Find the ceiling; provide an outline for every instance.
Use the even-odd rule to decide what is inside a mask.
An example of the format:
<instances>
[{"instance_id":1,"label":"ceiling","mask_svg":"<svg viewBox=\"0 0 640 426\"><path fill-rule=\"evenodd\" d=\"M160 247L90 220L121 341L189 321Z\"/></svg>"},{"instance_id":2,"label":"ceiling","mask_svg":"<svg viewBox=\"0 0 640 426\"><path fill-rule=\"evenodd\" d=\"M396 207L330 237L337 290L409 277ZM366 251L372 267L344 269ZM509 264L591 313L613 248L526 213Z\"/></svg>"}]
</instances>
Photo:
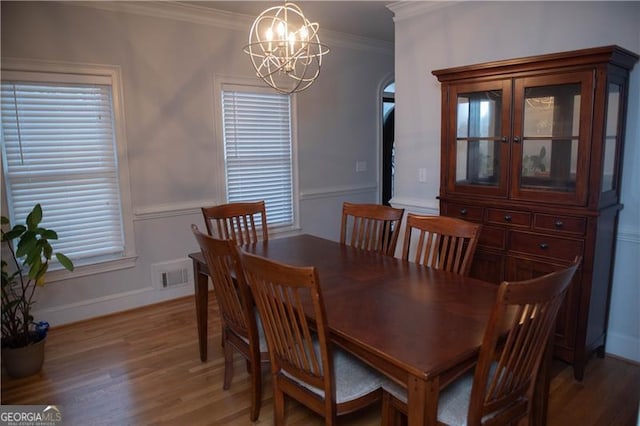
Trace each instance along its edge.
<instances>
[{"instance_id":1,"label":"ceiling","mask_svg":"<svg viewBox=\"0 0 640 426\"><path fill-rule=\"evenodd\" d=\"M301 8L306 18L319 24L321 35L323 29L374 39L394 42L394 30L393 13L385 6L392 1L309 1L299 0L295 3ZM274 1L187 1L181 3L189 4L241 14L254 18L267 8L282 4L282 2Z\"/></svg>"}]
</instances>

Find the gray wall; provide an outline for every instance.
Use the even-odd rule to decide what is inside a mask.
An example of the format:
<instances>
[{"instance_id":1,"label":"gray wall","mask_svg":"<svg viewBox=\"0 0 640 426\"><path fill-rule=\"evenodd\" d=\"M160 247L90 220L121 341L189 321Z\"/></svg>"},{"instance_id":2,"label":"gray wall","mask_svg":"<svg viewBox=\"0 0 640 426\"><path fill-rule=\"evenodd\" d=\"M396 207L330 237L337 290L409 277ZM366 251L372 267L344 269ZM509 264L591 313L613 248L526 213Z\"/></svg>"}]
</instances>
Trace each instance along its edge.
<instances>
[{"instance_id":1,"label":"gray wall","mask_svg":"<svg viewBox=\"0 0 640 426\"><path fill-rule=\"evenodd\" d=\"M151 285L151 264L183 258L198 248L188 226L193 222L203 227L199 206L225 200L216 183L216 160L221 157L222 142L215 139L217 122L214 118L213 79L218 75L255 77L248 58L241 50L246 41L249 25L230 25L202 15L183 14L180 19L121 12L129 5L100 3L87 7L61 3L7 2L2 1L1 57L117 65L122 69L127 140L136 245L138 260L133 268L49 283L37 296L37 318L60 324L192 293L192 287L156 291ZM380 90L393 73L393 45L345 37L335 34L324 40L332 50L325 59L319 80L308 90L297 95L299 187L301 231L336 239L342 200L375 202L377 198ZM362 159L368 163L367 172L355 173L355 163ZM164 9L178 6L164 3Z\"/></svg>"},{"instance_id":2,"label":"gray wall","mask_svg":"<svg viewBox=\"0 0 640 426\"><path fill-rule=\"evenodd\" d=\"M392 6L396 17L395 47L397 184L393 204L417 211L438 212L437 197L439 189L440 141L440 87L431 70L490 61L615 44L640 54L640 2L473 2L453 4L402 3ZM640 292L638 282L640 275L640 175L640 63L636 65L631 77L622 191L624 209L621 213L608 338L606 351L640 362ZM417 183L418 168L426 168L428 175L427 183Z\"/></svg>"}]
</instances>

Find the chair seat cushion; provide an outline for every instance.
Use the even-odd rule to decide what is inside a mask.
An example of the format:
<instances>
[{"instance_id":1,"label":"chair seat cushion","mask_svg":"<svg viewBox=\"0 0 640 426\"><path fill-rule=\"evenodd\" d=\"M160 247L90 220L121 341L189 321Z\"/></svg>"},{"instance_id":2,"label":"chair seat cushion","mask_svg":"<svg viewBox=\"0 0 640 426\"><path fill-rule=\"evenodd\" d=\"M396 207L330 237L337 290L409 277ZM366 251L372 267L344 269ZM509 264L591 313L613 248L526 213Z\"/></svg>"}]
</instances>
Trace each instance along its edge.
<instances>
[{"instance_id":1,"label":"chair seat cushion","mask_svg":"<svg viewBox=\"0 0 640 426\"><path fill-rule=\"evenodd\" d=\"M470 400L470 396L473 383L474 373L473 369L452 383L440 392L438 403L438 412L437 417L438 421L450 425L467 426L467 417ZM407 403L407 394L406 389L387 379L383 384L383 389L405 404ZM492 377L495 372L496 364L494 363L491 367L488 377Z\"/></svg>"},{"instance_id":2,"label":"chair seat cushion","mask_svg":"<svg viewBox=\"0 0 640 426\"><path fill-rule=\"evenodd\" d=\"M473 370L446 387L440 394L438 405L438 421L451 425L465 426L467 423L467 414L469 405L471 389L473 381ZM407 403L407 394L406 389L387 379L383 385L383 389L405 404Z\"/></svg>"},{"instance_id":3,"label":"chair seat cushion","mask_svg":"<svg viewBox=\"0 0 640 426\"><path fill-rule=\"evenodd\" d=\"M332 347L333 364L334 372L334 384L336 392L336 403L338 404L355 400L381 388L384 378L365 364L339 348ZM297 382L302 386L324 399L324 390L316 388L306 383L299 381L284 370L283 369L282 374ZM314 342L314 347L319 357L319 345Z\"/></svg>"}]
</instances>

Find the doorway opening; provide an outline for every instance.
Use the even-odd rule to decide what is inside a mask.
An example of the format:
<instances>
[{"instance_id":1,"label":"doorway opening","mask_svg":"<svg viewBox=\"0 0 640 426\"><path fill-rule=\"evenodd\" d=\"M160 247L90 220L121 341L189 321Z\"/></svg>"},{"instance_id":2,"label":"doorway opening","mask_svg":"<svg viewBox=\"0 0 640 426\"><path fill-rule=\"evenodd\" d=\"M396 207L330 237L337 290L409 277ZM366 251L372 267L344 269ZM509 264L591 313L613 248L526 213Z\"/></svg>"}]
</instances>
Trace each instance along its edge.
<instances>
[{"instance_id":1,"label":"doorway opening","mask_svg":"<svg viewBox=\"0 0 640 426\"><path fill-rule=\"evenodd\" d=\"M382 105L382 123L383 127L382 132L383 136L382 141L382 204L388 205L393 196L394 180L394 174L395 170L394 163L395 152L394 141L395 137L394 126L395 104L395 82L392 82L383 88Z\"/></svg>"}]
</instances>

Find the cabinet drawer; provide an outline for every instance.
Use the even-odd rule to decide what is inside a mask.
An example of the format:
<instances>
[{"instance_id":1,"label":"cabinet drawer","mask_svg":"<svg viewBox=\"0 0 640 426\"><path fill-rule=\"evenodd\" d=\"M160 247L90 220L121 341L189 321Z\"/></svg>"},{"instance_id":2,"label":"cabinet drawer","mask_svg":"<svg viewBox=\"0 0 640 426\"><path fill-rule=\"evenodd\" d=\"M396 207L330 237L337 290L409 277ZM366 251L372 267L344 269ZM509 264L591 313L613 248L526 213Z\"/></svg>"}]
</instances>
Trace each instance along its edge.
<instances>
[{"instance_id":1,"label":"cabinet drawer","mask_svg":"<svg viewBox=\"0 0 640 426\"><path fill-rule=\"evenodd\" d=\"M505 248L506 240L506 230L497 227L487 226L483 226L479 237L478 244L482 246L503 249Z\"/></svg>"},{"instance_id":2,"label":"cabinet drawer","mask_svg":"<svg viewBox=\"0 0 640 426\"><path fill-rule=\"evenodd\" d=\"M451 217L455 217L468 220L475 221L482 221L483 217L483 209L482 207L451 203L446 203L446 215Z\"/></svg>"},{"instance_id":3,"label":"cabinet drawer","mask_svg":"<svg viewBox=\"0 0 640 426\"><path fill-rule=\"evenodd\" d=\"M586 228L586 219L584 218L558 215L536 214L534 217L534 228L545 231L552 231L572 233L583 235Z\"/></svg>"},{"instance_id":4,"label":"cabinet drawer","mask_svg":"<svg viewBox=\"0 0 640 426\"><path fill-rule=\"evenodd\" d=\"M560 238L524 232L512 231L509 238L510 250L538 256L542 256L557 259L561 259L571 261L578 255L583 255L583 241L579 240L564 238Z\"/></svg>"},{"instance_id":5,"label":"cabinet drawer","mask_svg":"<svg viewBox=\"0 0 640 426\"><path fill-rule=\"evenodd\" d=\"M527 212L489 208L487 214L487 222L504 225L520 227L529 227L531 222L531 213Z\"/></svg>"}]
</instances>

